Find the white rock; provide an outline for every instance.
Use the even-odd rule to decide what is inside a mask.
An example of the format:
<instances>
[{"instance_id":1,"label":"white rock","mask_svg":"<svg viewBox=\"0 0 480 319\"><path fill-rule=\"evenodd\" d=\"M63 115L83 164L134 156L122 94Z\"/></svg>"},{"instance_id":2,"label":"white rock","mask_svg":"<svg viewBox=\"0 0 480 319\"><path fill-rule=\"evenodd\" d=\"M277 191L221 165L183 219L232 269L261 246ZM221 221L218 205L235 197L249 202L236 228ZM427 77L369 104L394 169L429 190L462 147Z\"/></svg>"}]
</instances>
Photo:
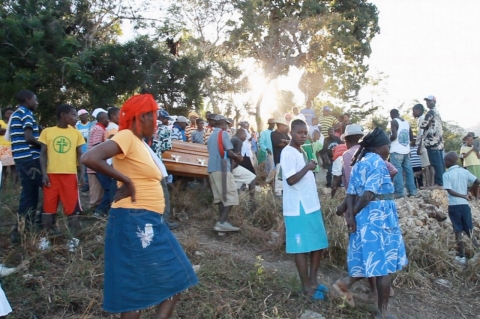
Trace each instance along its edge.
<instances>
[{"instance_id":1,"label":"white rock","mask_svg":"<svg viewBox=\"0 0 480 319\"><path fill-rule=\"evenodd\" d=\"M308 310L306 310L302 315L300 318L301 319L325 319L325 317L318 313Z\"/></svg>"},{"instance_id":2,"label":"white rock","mask_svg":"<svg viewBox=\"0 0 480 319\"><path fill-rule=\"evenodd\" d=\"M445 279L437 278L439 279L435 279L434 282L439 285L449 289L453 288L453 286L451 282Z\"/></svg>"},{"instance_id":3,"label":"white rock","mask_svg":"<svg viewBox=\"0 0 480 319\"><path fill-rule=\"evenodd\" d=\"M205 253L200 251L195 251L194 254L196 256L205 256Z\"/></svg>"},{"instance_id":4,"label":"white rock","mask_svg":"<svg viewBox=\"0 0 480 319\"><path fill-rule=\"evenodd\" d=\"M201 265L193 265L193 271L194 269L195 273L199 273L198 272L200 269Z\"/></svg>"}]
</instances>

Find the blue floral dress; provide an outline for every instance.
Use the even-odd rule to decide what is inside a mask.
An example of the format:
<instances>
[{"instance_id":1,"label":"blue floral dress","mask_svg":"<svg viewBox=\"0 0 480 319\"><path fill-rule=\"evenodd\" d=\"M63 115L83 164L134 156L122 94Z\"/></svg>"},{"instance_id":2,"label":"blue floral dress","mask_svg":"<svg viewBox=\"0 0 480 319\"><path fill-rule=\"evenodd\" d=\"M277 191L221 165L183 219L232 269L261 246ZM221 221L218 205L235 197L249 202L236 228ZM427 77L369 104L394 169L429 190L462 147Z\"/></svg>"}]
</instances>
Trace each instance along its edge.
<instances>
[{"instance_id":1,"label":"blue floral dress","mask_svg":"<svg viewBox=\"0 0 480 319\"><path fill-rule=\"evenodd\" d=\"M396 205L394 200L377 200L372 201L356 215L356 231L350 235L347 257L348 270L351 277L369 277L384 276L402 269L408 263L406 253L405 246L399 225ZM361 196L366 190L378 195L394 194L394 188L391 178L384 160L377 153L367 153L352 169L348 190L348 194Z\"/></svg>"}]
</instances>

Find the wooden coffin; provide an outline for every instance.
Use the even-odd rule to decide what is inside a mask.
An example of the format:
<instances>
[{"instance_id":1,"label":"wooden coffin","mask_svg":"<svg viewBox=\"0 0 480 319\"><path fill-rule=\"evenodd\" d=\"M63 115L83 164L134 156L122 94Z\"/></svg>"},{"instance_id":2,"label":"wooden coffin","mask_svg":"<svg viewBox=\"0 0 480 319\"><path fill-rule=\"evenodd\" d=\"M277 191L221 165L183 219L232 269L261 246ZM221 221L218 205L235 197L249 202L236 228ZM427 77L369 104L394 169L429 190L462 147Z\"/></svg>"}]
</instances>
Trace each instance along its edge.
<instances>
[{"instance_id":1,"label":"wooden coffin","mask_svg":"<svg viewBox=\"0 0 480 319\"><path fill-rule=\"evenodd\" d=\"M182 176L200 178L208 178L207 168L209 155L206 145L187 142L176 141L172 141L172 149L163 153L162 158L163 161L169 174L177 176Z\"/></svg>"}]
</instances>

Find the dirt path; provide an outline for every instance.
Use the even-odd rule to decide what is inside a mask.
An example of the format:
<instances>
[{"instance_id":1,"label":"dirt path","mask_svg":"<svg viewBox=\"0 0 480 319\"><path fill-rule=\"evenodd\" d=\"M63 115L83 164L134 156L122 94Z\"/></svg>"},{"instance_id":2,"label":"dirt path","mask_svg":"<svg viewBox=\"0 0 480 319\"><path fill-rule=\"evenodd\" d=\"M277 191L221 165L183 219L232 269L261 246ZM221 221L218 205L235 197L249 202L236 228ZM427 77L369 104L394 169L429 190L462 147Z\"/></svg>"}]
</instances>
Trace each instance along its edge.
<instances>
[{"instance_id":1,"label":"dirt path","mask_svg":"<svg viewBox=\"0 0 480 319\"><path fill-rule=\"evenodd\" d=\"M446 287L433 283L431 288L419 289L421 288L411 289L403 287L395 287L395 296L390 301L390 312L399 319L448 319L457 318L480 319L480 303L476 299L471 297L472 291L465 290L461 287ZM233 259L238 260L254 265L258 262L257 256L261 256L263 267L268 270L275 271L284 276L296 276L296 269L291 257L285 254L274 253L262 250L252 245L237 246L234 241L234 235L223 237L217 237L209 231L204 229L198 229L191 225L186 229L174 232L181 242L185 242L191 234L195 234L198 246L197 250L201 252L226 255L230 255ZM319 274L319 282L325 283L330 287L336 279L346 275L345 271L333 267L326 262L321 267ZM360 293L365 290L366 286L358 283L353 291ZM361 306L361 302L356 302Z\"/></svg>"}]
</instances>

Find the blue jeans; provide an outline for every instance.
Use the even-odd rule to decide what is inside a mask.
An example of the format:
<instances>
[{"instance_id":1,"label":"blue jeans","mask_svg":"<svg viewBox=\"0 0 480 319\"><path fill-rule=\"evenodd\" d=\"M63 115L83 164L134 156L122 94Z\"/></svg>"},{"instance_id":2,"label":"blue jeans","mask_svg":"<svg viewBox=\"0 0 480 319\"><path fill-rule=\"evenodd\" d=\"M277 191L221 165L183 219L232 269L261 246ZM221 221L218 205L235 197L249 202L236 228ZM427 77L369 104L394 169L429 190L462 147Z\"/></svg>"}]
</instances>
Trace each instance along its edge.
<instances>
[{"instance_id":1,"label":"blue jeans","mask_svg":"<svg viewBox=\"0 0 480 319\"><path fill-rule=\"evenodd\" d=\"M332 172L333 163L331 163L327 165L327 166L326 183L327 181L326 187L331 187L332 179L333 179Z\"/></svg>"},{"instance_id":2,"label":"blue jeans","mask_svg":"<svg viewBox=\"0 0 480 319\"><path fill-rule=\"evenodd\" d=\"M42 186L42 176L39 159L31 160L33 159L28 159L24 160L16 160L15 163L19 178L20 178L22 188L21 192L18 212L19 216L24 218L29 226L33 224L34 222L39 199L39 190Z\"/></svg>"},{"instance_id":3,"label":"blue jeans","mask_svg":"<svg viewBox=\"0 0 480 319\"><path fill-rule=\"evenodd\" d=\"M106 214L111 204L110 199L111 178L108 177L99 173L95 173L96 176L99 182L104 190L104 194L102 200L96 209L96 211L98 211L101 213Z\"/></svg>"},{"instance_id":4,"label":"blue jeans","mask_svg":"<svg viewBox=\"0 0 480 319\"><path fill-rule=\"evenodd\" d=\"M442 150L435 150L427 148L427 153L429 158L430 164L434 169L435 171L435 184L440 185L438 186L443 186L443 175L445 171L444 156L444 151Z\"/></svg>"},{"instance_id":5,"label":"blue jeans","mask_svg":"<svg viewBox=\"0 0 480 319\"><path fill-rule=\"evenodd\" d=\"M170 197L167 183L166 178L162 178L161 183L165 204L165 208L163 214L163 216L165 219L168 223L171 216L171 212Z\"/></svg>"},{"instance_id":6,"label":"blue jeans","mask_svg":"<svg viewBox=\"0 0 480 319\"><path fill-rule=\"evenodd\" d=\"M415 184L414 177L409 154L391 153L390 158L391 164L399 171L393 179L395 191L395 196L399 197L404 196L404 185L406 186L409 195L416 195L417 189ZM404 184L403 173L404 171L406 180Z\"/></svg>"}]
</instances>

